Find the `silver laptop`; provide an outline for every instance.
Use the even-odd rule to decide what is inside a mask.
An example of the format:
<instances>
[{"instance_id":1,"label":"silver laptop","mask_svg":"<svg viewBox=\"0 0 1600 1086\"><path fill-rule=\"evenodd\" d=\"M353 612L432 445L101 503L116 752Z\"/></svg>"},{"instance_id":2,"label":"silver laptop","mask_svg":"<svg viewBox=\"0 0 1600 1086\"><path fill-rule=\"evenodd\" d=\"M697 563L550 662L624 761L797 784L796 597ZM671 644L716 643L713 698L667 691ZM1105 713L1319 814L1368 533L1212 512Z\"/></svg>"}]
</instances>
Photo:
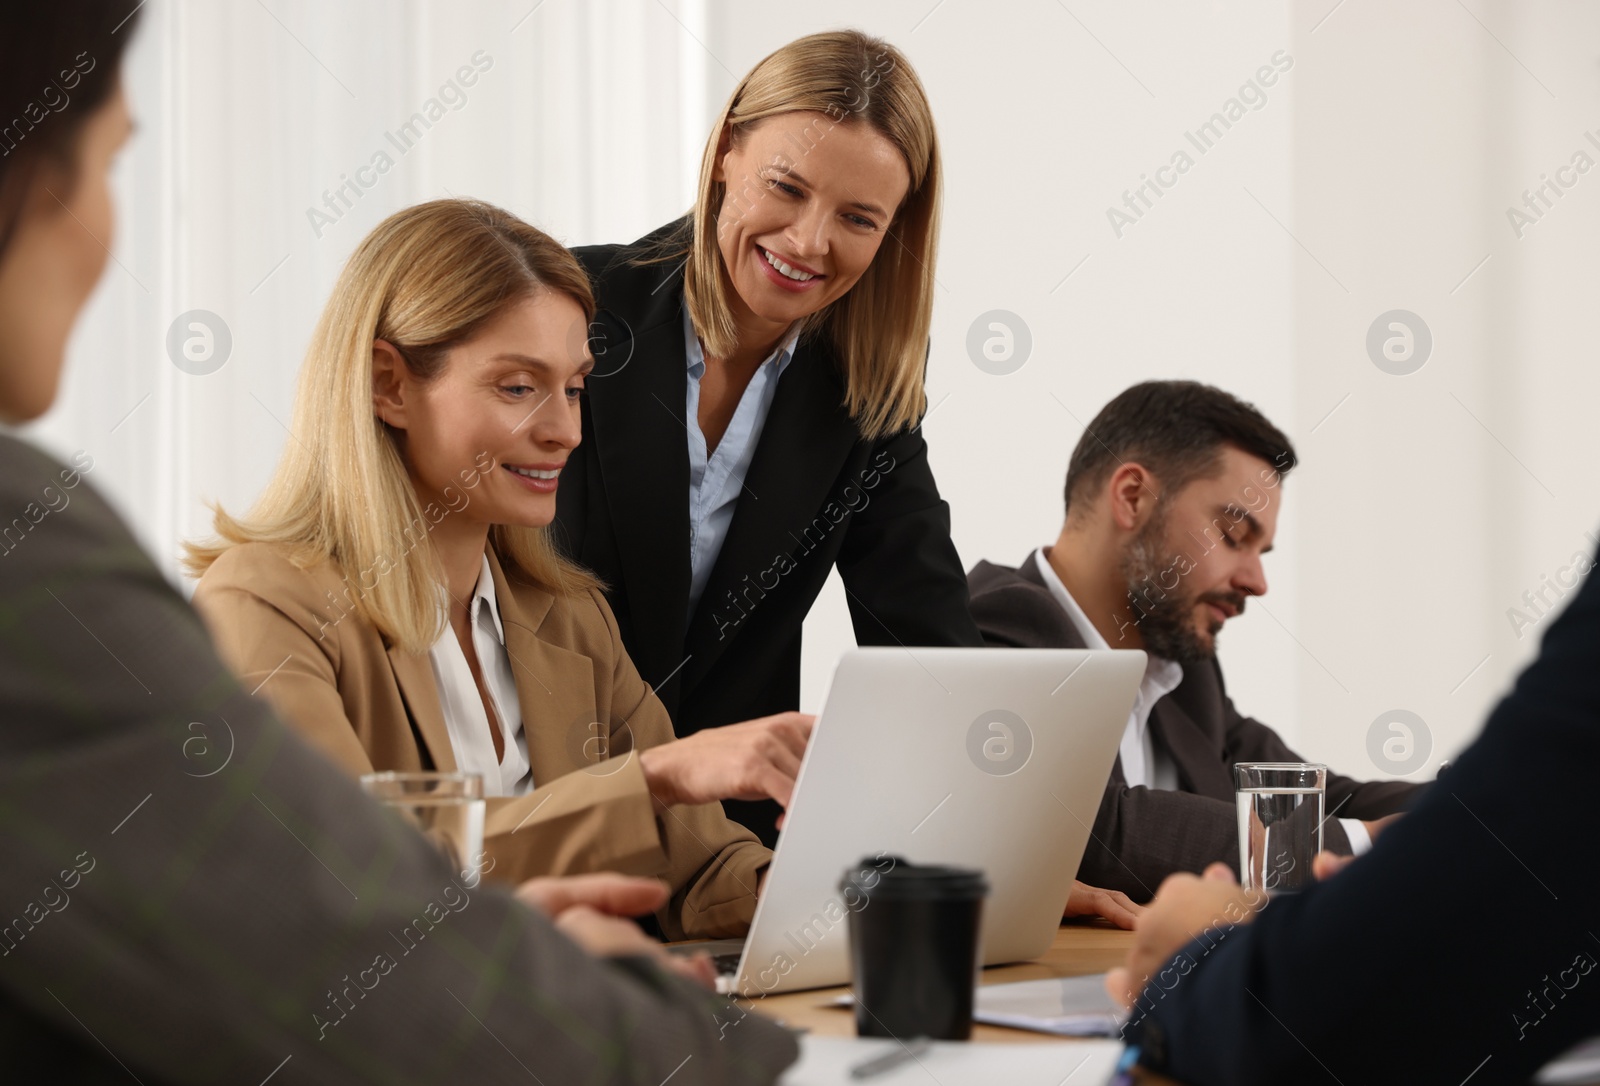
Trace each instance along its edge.
<instances>
[{"instance_id":1,"label":"silver laptop","mask_svg":"<svg viewBox=\"0 0 1600 1086\"><path fill-rule=\"evenodd\" d=\"M956 865L984 870L991 888L983 910L982 954L985 965L1038 958L1051 946L1145 668L1144 652L1127 650L865 648L843 654L801 768L782 834L736 968L720 987L747 997L849 982L848 917L862 900L838 888L846 869L866 858L900 857L912 863Z\"/></svg>"}]
</instances>

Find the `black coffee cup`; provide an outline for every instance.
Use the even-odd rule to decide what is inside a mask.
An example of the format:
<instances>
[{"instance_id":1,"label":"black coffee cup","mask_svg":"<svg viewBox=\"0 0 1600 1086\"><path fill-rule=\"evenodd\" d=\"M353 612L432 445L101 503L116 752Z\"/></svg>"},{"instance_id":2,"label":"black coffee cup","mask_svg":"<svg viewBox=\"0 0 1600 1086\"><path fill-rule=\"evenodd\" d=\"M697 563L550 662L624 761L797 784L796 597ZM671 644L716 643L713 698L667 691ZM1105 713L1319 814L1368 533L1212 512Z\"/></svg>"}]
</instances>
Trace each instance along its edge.
<instances>
[{"instance_id":1,"label":"black coffee cup","mask_svg":"<svg viewBox=\"0 0 1600 1086\"><path fill-rule=\"evenodd\" d=\"M839 887L850 910L849 933L858 1035L966 1040L971 1034L974 993L979 965L982 909L989 887L982 871L942 866L916 866L894 856L865 859L844 874Z\"/></svg>"}]
</instances>

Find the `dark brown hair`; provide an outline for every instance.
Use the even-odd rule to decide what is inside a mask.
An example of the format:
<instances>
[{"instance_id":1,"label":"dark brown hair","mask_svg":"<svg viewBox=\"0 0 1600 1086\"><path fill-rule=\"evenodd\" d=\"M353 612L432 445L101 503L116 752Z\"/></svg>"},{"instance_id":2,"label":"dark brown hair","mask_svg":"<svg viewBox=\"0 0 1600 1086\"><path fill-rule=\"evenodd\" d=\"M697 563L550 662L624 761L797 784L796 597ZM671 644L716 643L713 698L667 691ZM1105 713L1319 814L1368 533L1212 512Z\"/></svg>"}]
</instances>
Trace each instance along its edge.
<instances>
[{"instance_id":1,"label":"dark brown hair","mask_svg":"<svg viewBox=\"0 0 1600 1086\"><path fill-rule=\"evenodd\" d=\"M136 23L137 0L59 0L55 2L6 3L0 10L0 258L15 231L33 182L44 166L72 171L80 132L87 119L110 97L118 83L123 55Z\"/></svg>"},{"instance_id":2,"label":"dark brown hair","mask_svg":"<svg viewBox=\"0 0 1600 1086\"><path fill-rule=\"evenodd\" d=\"M1104 485L1116 465L1132 461L1153 472L1169 495L1215 470L1224 447L1231 446L1271 464L1280 475L1286 475L1298 462L1290 440L1253 406L1218 388L1193 381L1150 381L1130 387L1107 404L1086 428L1069 461L1064 497L1069 514L1075 494L1081 499Z\"/></svg>"}]
</instances>

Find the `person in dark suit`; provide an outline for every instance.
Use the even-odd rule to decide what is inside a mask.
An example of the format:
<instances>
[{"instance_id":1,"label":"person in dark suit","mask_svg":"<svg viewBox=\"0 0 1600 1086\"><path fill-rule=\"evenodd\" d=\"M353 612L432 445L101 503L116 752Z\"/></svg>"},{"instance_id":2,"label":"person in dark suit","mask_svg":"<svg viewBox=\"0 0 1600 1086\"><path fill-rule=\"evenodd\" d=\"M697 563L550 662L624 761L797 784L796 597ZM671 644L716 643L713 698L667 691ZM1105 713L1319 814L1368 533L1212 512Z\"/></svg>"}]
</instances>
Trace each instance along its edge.
<instances>
[{"instance_id":1,"label":"person in dark suit","mask_svg":"<svg viewBox=\"0 0 1600 1086\"><path fill-rule=\"evenodd\" d=\"M1319 856L1320 883L1267 902L1242 891L1220 866L1202 878L1183 874L1168 879L1142 918L1125 966L1108 974L1107 987L1130 1011L1124 1035L1141 1050L1141 1062L1191 1086L1301 1084L1521 1086L1546 1062L1597 1030L1600 1019L1600 873L1580 828L1587 823L1600 744L1600 580L1590 575L1542 640L1539 655L1491 714L1481 734L1404 818L1384 833L1367 856L1343 863Z\"/></svg>"},{"instance_id":2,"label":"person in dark suit","mask_svg":"<svg viewBox=\"0 0 1600 1086\"><path fill-rule=\"evenodd\" d=\"M311 1083L688 1082L771 1083L798 1052L793 1038L772 1023L728 1013L729 1004L660 966L660 950L615 915L647 912L665 903L665 885L613 875L527 882L518 893L552 920L482 880L481 856L457 871L409 825L378 807L242 689L213 651L202 624L86 478L96 467L92 449L65 465L13 437L0 437L0 1035L0 1081L96 1083L301 1082ZM7 5L0 14L0 118L28 117L0 131L0 303L0 420L35 419L55 400L67 335L106 263L113 225L109 166L131 127L118 76L135 0L81 0L70 4Z\"/></svg>"},{"instance_id":3,"label":"person in dark suit","mask_svg":"<svg viewBox=\"0 0 1600 1086\"><path fill-rule=\"evenodd\" d=\"M935 129L924 90L904 56L887 43L850 30L800 38L762 60L737 86L708 140L694 211L633 243L576 249L593 280L600 312L590 334L596 367L588 382L582 442L561 472L555 532L568 554L603 580L628 653L671 712L678 735L797 708L803 620L833 568L842 578L859 644L980 646L946 506L935 486L921 429L942 179ZM779 807L769 801L723 803L731 816L774 845Z\"/></svg>"},{"instance_id":4,"label":"person in dark suit","mask_svg":"<svg viewBox=\"0 0 1600 1086\"><path fill-rule=\"evenodd\" d=\"M1247 599L1268 591L1261 558L1272 547L1285 477L1297 461L1288 439L1253 407L1216 388L1192 382L1164 381L1135 385L1111 401L1089 425L1070 458L1065 490L1066 519L1055 545L1038 549L1016 569L981 561L969 574L973 615L991 645L1060 648L1143 648L1150 659L1079 870L1079 879L1147 901L1165 876L1222 861L1238 871L1239 855L1232 764L1245 761L1303 761L1271 728L1238 712L1227 694L1214 648L1224 622L1243 613ZM1330 772L1326 784L1325 847L1335 852L1364 851L1386 818L1402 810L1421 786L1403 782L1362 782Z\"/></svg>"}]
</instances>

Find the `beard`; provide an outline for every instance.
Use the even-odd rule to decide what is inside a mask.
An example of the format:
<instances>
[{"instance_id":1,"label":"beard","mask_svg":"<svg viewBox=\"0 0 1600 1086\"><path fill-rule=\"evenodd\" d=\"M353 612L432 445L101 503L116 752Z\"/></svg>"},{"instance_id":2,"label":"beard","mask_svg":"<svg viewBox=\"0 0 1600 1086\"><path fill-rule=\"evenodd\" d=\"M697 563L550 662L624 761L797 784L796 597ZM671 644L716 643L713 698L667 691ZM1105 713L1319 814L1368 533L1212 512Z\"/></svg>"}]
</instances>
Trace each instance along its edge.
<instances>
[{"instance_id":1,"label":"beard","mask_svg":"<svg viewBox=\"0 0 1600 1086\"><path fill-rule=\"evenodd\" d=\"M1154 514L1127 545L1121 558L1121 573L1127 587L1129 606L1147 652L1187 667L1209 661L1215 657L1215 639L1224 622L1208 616L1206 634L1197 629L1193 615L1198 605L1207 602L1231 605L1236 614L1243 614L1245 598L1242 594L1224 591L1200 594L1187 590L1176 570L1188 560L1168 546L1166 539L1167 513L1164 504L1159 504Z\"/></svg>"}]
</instances>

